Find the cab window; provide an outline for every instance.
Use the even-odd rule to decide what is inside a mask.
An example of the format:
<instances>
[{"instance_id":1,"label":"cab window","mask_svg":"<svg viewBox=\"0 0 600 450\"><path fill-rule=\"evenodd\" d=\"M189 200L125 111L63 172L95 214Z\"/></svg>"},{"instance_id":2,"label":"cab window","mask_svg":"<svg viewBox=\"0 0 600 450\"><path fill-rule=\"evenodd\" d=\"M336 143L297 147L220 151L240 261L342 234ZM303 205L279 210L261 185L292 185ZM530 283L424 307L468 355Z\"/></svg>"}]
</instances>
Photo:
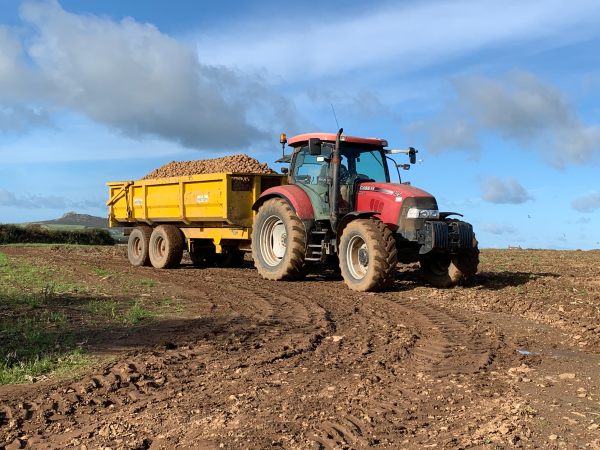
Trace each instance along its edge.
<instances>
[{"instance_id":1,"label":"cab window","mask_svg":"<svg viewBox=\"0 0 600 450\"><path fill-rule=\"evenodd\" d=\"M302 147L296 158L294 173L294 180L299 183L313 185L322 184L326 181L328 166L325 155L310 155L308 152L308 147Z\"/></svg>"}]
</instances>

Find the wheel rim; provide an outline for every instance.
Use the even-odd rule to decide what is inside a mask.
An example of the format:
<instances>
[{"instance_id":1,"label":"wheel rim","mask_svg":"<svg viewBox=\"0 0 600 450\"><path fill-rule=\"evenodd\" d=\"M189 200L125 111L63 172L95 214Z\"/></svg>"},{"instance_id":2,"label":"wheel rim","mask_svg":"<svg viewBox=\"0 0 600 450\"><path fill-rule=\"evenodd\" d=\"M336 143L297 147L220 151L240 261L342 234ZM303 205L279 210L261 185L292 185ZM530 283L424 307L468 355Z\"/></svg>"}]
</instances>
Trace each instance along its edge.
<instances>
[{"instance_id":1,"label":"wheel rim","mask_svg":"<svg viewBox=\"0 0 600 450\"><path fill-rule=\"evenodd\" d=\"M163 237L159 236L158 235L155 241L155 249L156 255L159 259L163 259L166 253L166 241Z\"/></svg>"},{"instance_id":2,"label":"wheel rim","mask_svg":"<svg viewBox=\"0 0 600 450\"><path fill-rule=\"evenodd\" d=\"M348 244L346 252L346 258L348 269L353 278L360 280L366 276L368 270L369 260L369 254L367 244L361 236L352 236Z\"/></svg>"},{"instance_id":3,"label":"wheel rim","mask_svg":"<svg viewBox=\"0 0 600 450\"><path fill-rule=\"evenodd\" d=\"M134 238L132 248L133 257L138 258L141 256L142 252L142 239L138 238Z\"/></svg>"},{"instance_id":4,"label":"wheel rim","mask_svg":"<svg viewBox=\"0 0 600 450\"><path fill-rule=\"evenodd\" d=\"M286 243L287 235L283 221L278 216L274 215L269 217L264 222L260 234L260 249L265 263L272 267L278 265L284 257L287 247Z\"/></svg>"}]
</instances>

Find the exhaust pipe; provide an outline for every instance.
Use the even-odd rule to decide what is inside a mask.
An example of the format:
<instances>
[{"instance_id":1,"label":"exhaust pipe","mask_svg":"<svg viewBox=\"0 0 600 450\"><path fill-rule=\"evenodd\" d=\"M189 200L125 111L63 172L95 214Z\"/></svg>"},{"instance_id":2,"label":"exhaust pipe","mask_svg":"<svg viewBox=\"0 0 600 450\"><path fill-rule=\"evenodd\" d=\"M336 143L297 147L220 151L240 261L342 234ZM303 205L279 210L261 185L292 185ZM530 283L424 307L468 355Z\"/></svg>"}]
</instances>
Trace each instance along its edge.
<instances>
[{"instance_id":1,"label":"exhaust pipe","mask_svg":"<svg viewBox=\"0 0 600 450\"><path fill-rule=\"evenodd\" d=\"M332 228L335 232L337 224L339 212L339 199L341 194L340 189L340 166L341 162L340 151L340 139L343 132L343 128L340 128L337 133L334 151L333 151L331 160L332 166L332 183L330 197L330 220Z\"/></svg>"}]
</instances>

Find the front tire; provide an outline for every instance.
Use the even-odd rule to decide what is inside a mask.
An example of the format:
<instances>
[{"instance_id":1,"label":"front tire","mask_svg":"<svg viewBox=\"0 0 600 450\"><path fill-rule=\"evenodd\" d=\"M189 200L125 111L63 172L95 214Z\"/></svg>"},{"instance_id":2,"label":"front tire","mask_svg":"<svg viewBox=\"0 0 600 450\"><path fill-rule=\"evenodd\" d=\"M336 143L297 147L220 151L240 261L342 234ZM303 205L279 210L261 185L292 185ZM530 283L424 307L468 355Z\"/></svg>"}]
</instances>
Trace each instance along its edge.
<instances>
[{"instance_id":1,"label":"front tire","mask_svg":"<svg viewBox=\"0 0 600 450\"><path fill-rule=\"evenodd\" d=\"M180 264L183 254L185 240L181 231L175 225L160 225L154 229L150 237L149 254L151 263L153 267L160 269L172 268Z\"/></svg>"},{"instance_id":2,"label":"front tire","mask_svg":"<svg viewBox=\"0 0 600 450\"><path fill-rule=\"evenodd\" d=\"M152 233L152 228L148 226L137 226L132 231L128 239L128 244L127 251L128 259L133 266L150 266L149 247L150 238Z\"/></svg>"},{"instance_id":3,"label":"front tire","mask_svg":"<svg viewBox=\"0 0 600 450\"><path fill-rule=\"evenodd\" d=\"M479 261L478 241L474 238L472 248L455 255L441 254L423 257L420 262L421 270L421 274L425 281L435 287L444 288L467 284L477 272Z\"/></svg>"},{"instance_id":4,"label":"front tire","mask_svg":"<svg viewBox=\"0 0 600 450\"><path fill-rule=\"evenodd\" d=\"M280 198L275 198L265 202L259 209L254 221L251 244L254 263L260 275L264 278L270 280L292 280L301 278L305 271L306 233L304 225L286 201Z\"/></svg>"},{"instance_id":5,"label":"front tire","mask_svg":"<svg viewBox=\"0 0 600 450\"><path fill-rule=\"evenodd\" d=\"M393 282L397 264L397 255L396 242L390 229L382 221L375 219L356 219L348 224L344 229L340 240L339 255L341 273L344 280L350 289L361 292L382 290L390 286Z\"/></svg>"}]
</instances>

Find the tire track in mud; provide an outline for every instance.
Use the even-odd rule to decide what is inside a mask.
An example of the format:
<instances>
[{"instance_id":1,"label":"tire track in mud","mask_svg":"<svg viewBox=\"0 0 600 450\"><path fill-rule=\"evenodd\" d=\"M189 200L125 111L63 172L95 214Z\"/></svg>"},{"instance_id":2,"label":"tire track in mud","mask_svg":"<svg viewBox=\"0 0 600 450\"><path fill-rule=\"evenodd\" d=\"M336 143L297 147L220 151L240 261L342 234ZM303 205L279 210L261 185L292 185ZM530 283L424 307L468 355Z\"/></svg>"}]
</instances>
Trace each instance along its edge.
<instances>
[{"instance_id":1,"label":"tire track in mud","mask_svg":"<svg viewBox=\"0 0 600 450\"><path fill-rule=\"evenodd\" d=\"M226 447L237 447L234 439L246 439L246 448L262 448L283 435L282 445L292 448L357 448L398 443L398 437L413 433L428 420L414 412L414 405L423 405L422 386L418 373L443 377L455 374L476 372L492 363L489 342L470 323L429 302L403 301L397 293L371 295L348 292L341 282L311 281L292 283L265 282L250 270L205 270L188 268L152 273L166 290L176 289L177 295L191 302L201 295L202 312L182 327L192 326L198 318L215 318L215 324L178 336L177 348L160 348L135 352L76 383L62 383L41 395L5 405L5 423L0 425L0 435L24 431L59 448L74 439L97 446L119 447L118 438L124 446L146 448L163 433L169 446L193 447L199 436L211 443L223 442ZM147 423L166 423L170 429L148 429ZM138 270L120 266L125 274ZM433 407L443 405L430 400Z\"/></svg>"},{"instance_id":2,"label":"tire track in mud","mask_svg":"<svg viewBox=\"0 0 600 450\"><path fill-rule=\"evenodd\" d=\"M397 441L399 436L414 434L422 422L411 411L414 405L422 402L419 393L420 379L424 377L440 378L474 374L484 370L494 362L494 344L475 330L469 322L448 312L443 308L423 301L415 302L399 299L397 294L379 294L371 300L382 304L377 311L396 312L388 316L392 323L395 318L416 328L408 345L404 357L390 365L382 364L380 358L377 377L379 382L369 385L368 394L352 405L351 412L328 420L315 427L312 439L317 449L359 448L374 445L385 445ZM429 400L431 408L444 407L444 403ZM401 391L397 386L397 377L402 377L405 381ZM374 355L379 358L378 349L373 349ZM364 372L374 371L364 366Z\"/></svg>"},{"instance_id":3,"label":"tire track in mud","mask_svg":"<svg viewBox=\"0 0 600 450\"><path fill-rule=\"evenodd\" d=\"M396 302L403 308L415 319L414 324L421 329L421 334L416 341L410 357L414 370L425 372L434 376L441 377L458 374L471 374L487 368L494 361L494 344L473 329L465 319L459 318L439 306L435 306L423 301L417 303L404 300L400 300Z\"/></svg>"}]
</instances>

